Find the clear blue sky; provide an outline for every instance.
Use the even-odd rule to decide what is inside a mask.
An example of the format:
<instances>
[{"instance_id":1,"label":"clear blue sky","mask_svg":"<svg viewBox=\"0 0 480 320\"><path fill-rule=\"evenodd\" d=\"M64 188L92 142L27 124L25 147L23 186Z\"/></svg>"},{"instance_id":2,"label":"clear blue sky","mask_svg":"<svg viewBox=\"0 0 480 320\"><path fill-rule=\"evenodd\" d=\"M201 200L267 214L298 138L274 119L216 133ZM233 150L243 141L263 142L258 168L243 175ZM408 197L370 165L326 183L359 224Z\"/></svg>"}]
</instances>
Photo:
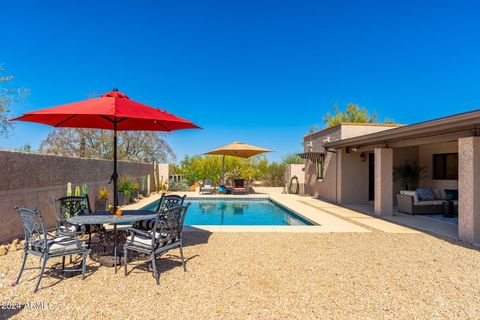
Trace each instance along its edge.
<instances>
[{"instance_id":1,"label":"clear blue sky","mask_svg":"<svg viewBox=\"0 0 480 320\"><path fill-rule=\"evenodd\" d=\"M193 121L206 129L171 133L168 138L180 159L185 153L198 154L235 140L276 150L269 157L276 161L288 153L301 150L301 141L309 126L322 123L321 118L336 101L342 107L350 100L378 113L380 118L389 117L400 123L412 123L464 111L480 108L480 6L478 1L187 1L2 1L0 24L1 28L0 61L10 73L16 75L15 85L31 88L31 95L26 102L14 106L12 112L16 116L27 111L85 99L93 92L103 93L117 87L133 99L162 108ZM0 147L16 147L28 143L36 147L52 127L32 124L17 124L9 139L0 139Z\"/></svg>"}]
</instances>

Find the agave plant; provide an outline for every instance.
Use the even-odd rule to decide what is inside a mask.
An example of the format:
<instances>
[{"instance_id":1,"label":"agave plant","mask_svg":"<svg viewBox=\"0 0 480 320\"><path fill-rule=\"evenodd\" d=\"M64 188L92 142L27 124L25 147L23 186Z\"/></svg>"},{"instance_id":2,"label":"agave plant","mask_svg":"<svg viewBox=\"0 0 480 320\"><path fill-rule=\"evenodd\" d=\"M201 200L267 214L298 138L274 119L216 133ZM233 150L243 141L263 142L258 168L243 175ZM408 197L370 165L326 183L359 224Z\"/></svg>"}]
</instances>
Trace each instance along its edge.
<instances>
[{"instance_id":1,"label":"agave plant","mask_svg":"<svg viewBox=\"0 0 480 320\"><path fill-rule=\"evenodd\" d=\"M399 182L404 190L414 190L418 187L420 178L424 175L426 168L420 166L415 162L411 164L407 163L403 165L394 168L393 173L394 180Z\"/></svg>"}]
</instances>

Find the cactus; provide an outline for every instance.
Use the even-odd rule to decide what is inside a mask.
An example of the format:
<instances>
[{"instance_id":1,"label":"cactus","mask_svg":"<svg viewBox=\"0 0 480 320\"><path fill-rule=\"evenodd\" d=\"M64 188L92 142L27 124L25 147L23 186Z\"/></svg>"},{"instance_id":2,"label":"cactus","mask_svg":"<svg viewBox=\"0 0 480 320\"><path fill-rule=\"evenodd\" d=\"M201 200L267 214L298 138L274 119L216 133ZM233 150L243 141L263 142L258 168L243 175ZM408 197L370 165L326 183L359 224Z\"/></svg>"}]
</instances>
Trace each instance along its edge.
<instances>
[{"instance_id":1,"label":"cactus","mask_svg":"<svg viewBox=\"0 0 480 320\"><path fill-rule=\"evenodd\" d=\"M86 196L87 195L88 197L88 186L85 184L84 183L81 187L81 192L82 196ZM86 198L82 200L82 201L85 206L89 205L87 204L87 200Z\"/></svg>"},{"instance_id":2,"label":"cactus","mask_svg":"<svg viewBox=\"0 0 480 320\"><path fill-rule=\"evenodd\" d=\"M79 186L76 186L75 189L75 196L81 196L81 191Z\"/></svg>"},{"instance_id":3,"label":"cactus","mask_svg":"<svg viewBox=\"0 0 480 320\"><path fill-rule=\"evenodd\" d=\"M87 195L88 193L88 186L85 184L84 183L81 187L81 194L83 195Z\"/></svg>"},{"instance_id":4,"label":"cactus","mask_svg":"<svg viewBox=\"0 0 480 320\"><path fill-rule=\"evenodd\" d=\"M147 174L147 196L150 195L151 188L150 187L150 179L151 181L150 177L150 174Z\"/></svg>"},{"instance_id":5,"label":"cactus","mask_svg":"<svg viewBox=\"0 0 480 320\"><path fill-rule=\"evenodd\" d=\"M67 196L71 196L72 194L72 185L69 181L67 184L67 189L66 194Z\"/></svg>"},{"instance_id":6,"label":"cactus","mask_svg":"<svg viewBox=\"0 0 480 320\"><path fill-rule=\"evenodd\" d=\"M144 176L143 175L140 179L140 190L142 194L145 194L146 190L146 177Z\"/></svg>"},{"instance_id":7,"label":"cactus","mask_svg":"<svg viewBox=\"0 0 480 320\"><path fill-rule=\"evenodd\" d=\"M155 160L154 163L154 184L155 192L158 192L159 190L158 180L157 169L157 165Z\"/></svg>"}]
</instances>

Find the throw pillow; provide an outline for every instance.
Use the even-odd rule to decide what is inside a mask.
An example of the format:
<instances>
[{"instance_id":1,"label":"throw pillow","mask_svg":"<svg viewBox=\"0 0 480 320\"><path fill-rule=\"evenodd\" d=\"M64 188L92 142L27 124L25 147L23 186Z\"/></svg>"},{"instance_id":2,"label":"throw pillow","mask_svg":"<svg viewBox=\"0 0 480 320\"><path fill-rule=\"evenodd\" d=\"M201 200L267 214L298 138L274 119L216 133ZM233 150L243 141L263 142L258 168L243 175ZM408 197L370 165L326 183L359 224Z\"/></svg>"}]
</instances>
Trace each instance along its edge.
<instances>
[{"instance_id":1,"label":"throw pillow","mask_svg":"<svg viewBox=\"0 0 480 320\"><path fill-rule=\"evenodd\" d=\"M418 197L420 201L433 201L435 197L433 192L432 189L426 188L419 188L415 191L417 191Z\"/></svg>"}]
</instances>

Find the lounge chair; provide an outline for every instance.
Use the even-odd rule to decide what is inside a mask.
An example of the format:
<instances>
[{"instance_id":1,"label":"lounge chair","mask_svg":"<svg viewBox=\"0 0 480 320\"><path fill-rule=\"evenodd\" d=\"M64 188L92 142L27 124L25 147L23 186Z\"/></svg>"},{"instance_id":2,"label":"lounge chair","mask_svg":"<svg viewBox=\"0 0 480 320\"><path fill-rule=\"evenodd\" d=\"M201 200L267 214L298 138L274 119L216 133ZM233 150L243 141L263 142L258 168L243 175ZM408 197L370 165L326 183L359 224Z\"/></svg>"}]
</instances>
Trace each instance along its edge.
<instances>
[{"instance_id":1,"label":"lounge chair","mask_svg":"<svg viewBox=\"0 0 480 320\"><path fill-rule=\"evenodd\" d=\"M125 276L128 276L128 251L133 251L149 255L151 259L152 267L157 286L159 283L159 274L157 269L156 260L158 256L172 249L179 248L183 268L185 272L187 271L184 259L183 250L183 226L186 213L190 203L185 206L177 206L164 211L158 211L153 228L147 231L134 228L129 229L131 233L124 246L124 258Z\"/></svg>"},{"instance_id":2,"label":"lounge chair","mask_svg":"<svg viewBox=\"0 0 480 320\"><path fill-rule=\"evenodd\" d=\"M36 209L32 210L29 209L16 207L15 209L19 212L24 227L25 239L24 251L22 264L20 272L14 284L18 284L24 270L26 261L29 254L39 257L42 263L39 278L33 292L37 291L44 273L47 260L51 258L62 257L62 271L82 271L82 281L85 277L86 267L86 258L91 251L85 247L85 243L77 237L61 236L57 236L57 229L53 229L47 230L44 219L40 211ZM76 255L74 254L82 255L82 268L74 270L65 270L65 256Z\"/></svg>"},{"instance_id":3,"label":"lounge chair","mask_svg":"<svg viewBox=\"0 0 480 320\"><path fill-rule=\"evenodd\" d=\"M233 194L244 193L242 194L247 194L248 192L248 188L245 183L245 180L243 179L234 179Z\"/></svg>"},{"instance_id":4,"label":"lounge chair","mask_svg":"<svg viewBox=\"0 0 480 320\"><path fill-rule=\"evenodd\" d=\"M200 187L200 194L206 193L213 194L216 192L216 188L213 186L213 182L212 179L204 179L201 186Z\"/></svg>"}]
</instances>

